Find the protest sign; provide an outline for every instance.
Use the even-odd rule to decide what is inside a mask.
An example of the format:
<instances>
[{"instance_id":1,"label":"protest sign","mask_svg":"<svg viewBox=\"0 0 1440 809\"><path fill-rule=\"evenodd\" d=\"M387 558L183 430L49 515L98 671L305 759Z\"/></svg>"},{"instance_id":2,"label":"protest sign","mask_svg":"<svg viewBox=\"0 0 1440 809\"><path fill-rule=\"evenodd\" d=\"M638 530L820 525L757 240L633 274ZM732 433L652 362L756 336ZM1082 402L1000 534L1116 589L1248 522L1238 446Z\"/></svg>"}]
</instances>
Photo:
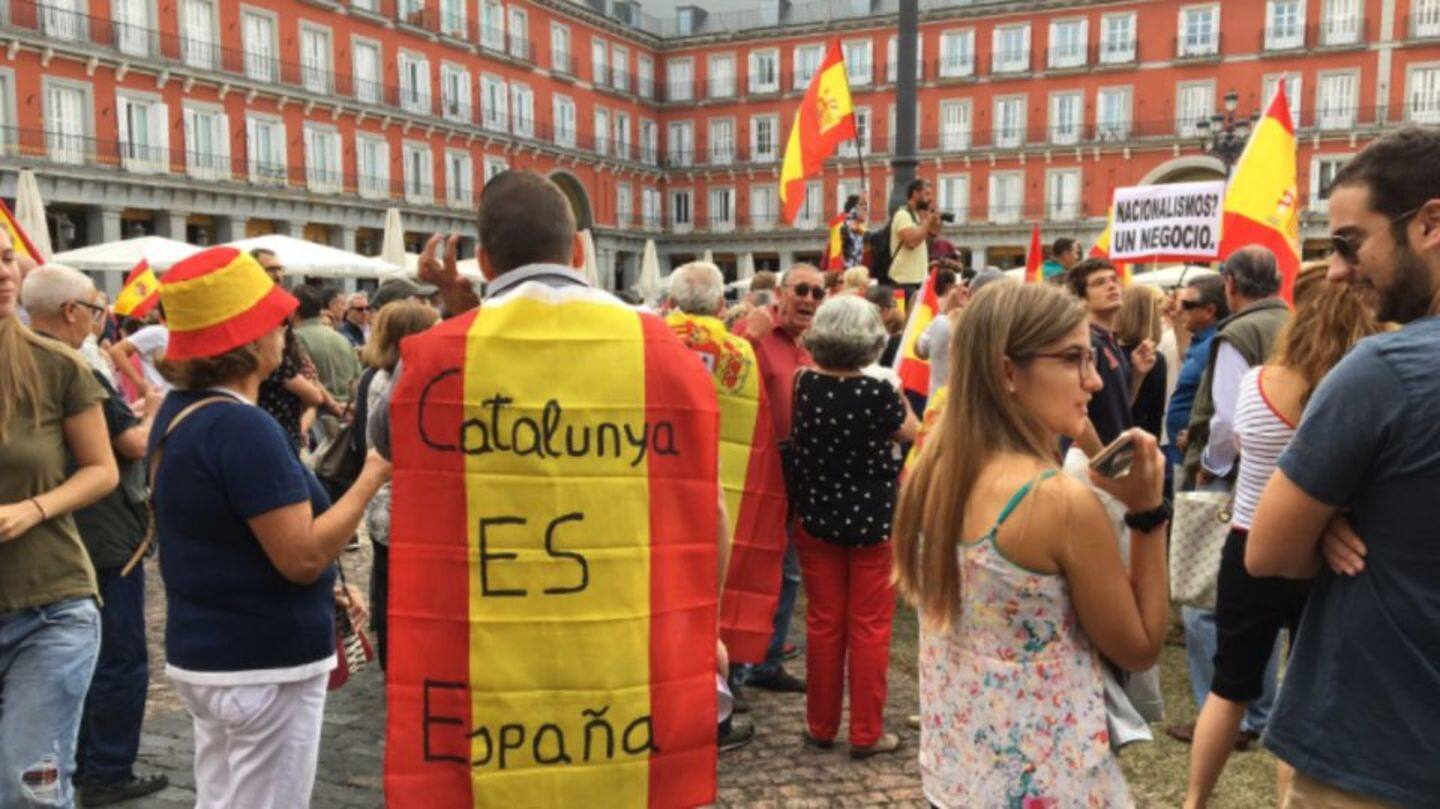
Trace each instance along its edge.
<instances>
[{"instance_id":1,"label":"protest sign","mask_svg":"<svg viewBox=\"0 0 1440 809\"><path fill-rule=\"evenodd\" d=\"M1114 196L1114 216L1108 251L1109 258L1114 261L1210 261L1218 258L1225 183L1219 180L1116 188Z\"/></svg>"},{"instance_id":2,"label":"protest sign","mask_svg":"<svg viewBox=\"0 0 1440 809\"><path fill-rule=\"evenodd\" d=\"M714 801L716 769L715 649L717 633L718 410L710 377L660 318L633 310L603 292L579 287L555 289L532 282L403 343L403 366L392 395L391 426L394 460L385 800L390 807L692 807Z\"/></svg>"}]
</instances>

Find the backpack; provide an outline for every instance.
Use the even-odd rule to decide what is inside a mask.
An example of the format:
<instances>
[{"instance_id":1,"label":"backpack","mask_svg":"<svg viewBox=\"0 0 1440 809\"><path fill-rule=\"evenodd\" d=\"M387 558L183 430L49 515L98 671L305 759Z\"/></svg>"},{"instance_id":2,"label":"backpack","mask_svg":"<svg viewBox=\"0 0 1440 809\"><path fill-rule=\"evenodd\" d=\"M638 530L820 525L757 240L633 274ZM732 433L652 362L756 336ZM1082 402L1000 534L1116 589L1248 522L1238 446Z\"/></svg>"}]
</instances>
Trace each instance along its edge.
<instances>
[{"instance_id":1,"label":"backpack","mask_svg":"<svg viewBox=\"0 0 1440 809\"><path fill-rule=\"evenodd\" d=\"M879 283L889 283L890 279L889 272L893 257L890 248L890 239L891 227L889 221L882 227L870 232L866 236L867 247L870 258L868 267L872 281Z\"/></svg>"}]
</instances>

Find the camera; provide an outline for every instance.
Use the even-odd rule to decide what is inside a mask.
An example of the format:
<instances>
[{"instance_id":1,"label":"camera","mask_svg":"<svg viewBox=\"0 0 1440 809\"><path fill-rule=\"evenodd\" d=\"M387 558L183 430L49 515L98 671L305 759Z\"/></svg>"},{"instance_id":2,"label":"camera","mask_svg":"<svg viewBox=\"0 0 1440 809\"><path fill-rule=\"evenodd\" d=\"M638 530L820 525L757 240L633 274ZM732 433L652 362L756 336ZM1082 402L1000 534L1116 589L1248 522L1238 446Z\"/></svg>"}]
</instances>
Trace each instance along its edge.
<instances>
[{"instance_id":1,"label":"camera","mask_svg":"<svg viewBox=\"0 0 1440 809\"><path fill-rule=\"evenodd\" d=\"M954 223L956 220L956 216L954 213L946 212L939 213L940 220L945 223Z\"/></svg>"}]
</instances>

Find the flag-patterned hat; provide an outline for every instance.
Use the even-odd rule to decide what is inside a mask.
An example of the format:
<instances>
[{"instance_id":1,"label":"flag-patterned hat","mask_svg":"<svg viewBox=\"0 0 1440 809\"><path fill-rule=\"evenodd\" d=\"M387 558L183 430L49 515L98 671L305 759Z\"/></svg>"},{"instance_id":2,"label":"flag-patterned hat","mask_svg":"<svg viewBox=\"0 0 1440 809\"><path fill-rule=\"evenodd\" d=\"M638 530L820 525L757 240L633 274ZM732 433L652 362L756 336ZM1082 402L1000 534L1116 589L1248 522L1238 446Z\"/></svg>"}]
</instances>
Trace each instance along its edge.
<instances>
[{"instance_id":1,"label":"flag-patterned hat","mask_svg":"<svg viewBox=\"0 0 1440 809\"><path fill-rule=\"evenodd\" d=\"M217 356L254 341L278 326L297 308L298 302L292 295L272 282L259 263L249 254L231 247L215 247L201 252L171 267L162 280L161 295L170 336L165 359L171 361Z\"/></svg>"}]
</instances>

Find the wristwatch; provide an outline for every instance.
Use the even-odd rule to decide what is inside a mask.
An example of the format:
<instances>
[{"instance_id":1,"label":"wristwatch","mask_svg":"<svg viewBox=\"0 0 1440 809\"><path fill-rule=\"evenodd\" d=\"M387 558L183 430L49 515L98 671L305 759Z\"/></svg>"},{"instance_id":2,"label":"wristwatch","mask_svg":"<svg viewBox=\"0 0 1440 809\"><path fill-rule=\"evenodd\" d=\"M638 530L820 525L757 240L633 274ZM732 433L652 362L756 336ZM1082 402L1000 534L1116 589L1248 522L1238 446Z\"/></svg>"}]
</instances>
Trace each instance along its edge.
<instances>
[{"instance_id":1,"label":"wristwatch","mask_svg":"<svg viewBox=\"0 0 1440 809\"><path fill-rule=\"evenodd\" d=\"M1152 510L1138 513L1126 513L1124 520L1126 525L1133 530L1143 532L1152 531L1170 520L1172 515L1171 503L1167 500L1162 500L1161 505Z\"/></svg>"}]
</instances>

